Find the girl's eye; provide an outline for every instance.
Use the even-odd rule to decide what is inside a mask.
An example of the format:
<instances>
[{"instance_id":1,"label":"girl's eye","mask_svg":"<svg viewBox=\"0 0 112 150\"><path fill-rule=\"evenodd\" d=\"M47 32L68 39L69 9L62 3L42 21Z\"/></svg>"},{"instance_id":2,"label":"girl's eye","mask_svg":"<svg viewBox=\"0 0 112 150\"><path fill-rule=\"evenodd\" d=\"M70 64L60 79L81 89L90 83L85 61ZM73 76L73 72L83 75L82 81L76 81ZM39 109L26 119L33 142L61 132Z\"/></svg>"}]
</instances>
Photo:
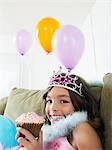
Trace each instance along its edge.
<instances>
[{"instance_id":1,"label":"girl's eye","mask_svg":"<svg viewBox=\"0 0 112 150\"><path fill-rule=\"evenodd\" d=\"M52 100L51 99L47 99L46 102L47 104L51 104L52 102Z\"/></svg>"},{"instance_id":2,"label":"girl's eye","mask_svg":"<svg viewBox=\"0 0 112 150\"><path fill-rule=\"evenodd\" d=\"M66 103L68 103L68 101L66 100L61 100L60 102L61 104Z\"/></svg>"}]
</instances>

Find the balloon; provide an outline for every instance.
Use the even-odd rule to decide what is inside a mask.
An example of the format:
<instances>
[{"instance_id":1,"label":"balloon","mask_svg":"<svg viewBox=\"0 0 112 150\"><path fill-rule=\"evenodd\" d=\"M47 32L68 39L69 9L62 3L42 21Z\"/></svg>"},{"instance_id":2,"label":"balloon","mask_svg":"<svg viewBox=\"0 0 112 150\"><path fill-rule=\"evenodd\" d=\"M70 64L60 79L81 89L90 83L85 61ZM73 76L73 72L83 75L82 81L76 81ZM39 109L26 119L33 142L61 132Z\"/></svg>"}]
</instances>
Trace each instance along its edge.
<instances>
[{"instance_id":1,"label":"balloon","mask_svg":"<svg viewBox=\"0 0 112 150\"><path fill-rule=\"evenodd\" d=\"M59 22L55 19L53 18L44 18L37 24L36 29L36 38L40 40L39 41L41 45L47 53L50 53L52 51L52 47L51 40L52 42L52 37L54 33L60 26Z\"/></svg>"},{"instance_id":2,"label":"balloon","mask_svg":"<svg viewBox=\"0 0 112 150\"><path fill-rule=\"evenodd\" d=\"M56 54L63 65L69 70L71 70L76 66L80 59L84 51L85 45L85 41L83 33L76 27L71 25L65 25L61 27L54 33L54 35L52 41L52 45L53 49L56 53Z\"/></svg>"},{"instance_id":3,"label":"balloon","mask_svg":"<svg viewBox=\"0 0 112 150\"><path fill-rule=\"evenodd\" d=\"M20 54L21 55L27 54L25 53L30 49L32 42L32 37L31 33L25 30L21 30L17 32L16 39L16 44L17 50Z\"/></svg>"},{"instance_id":4,"label":"balloon","mask_svg":"<svg viewBox=\"0 0 112 150\"><path fill-rule=\"evenodd\" d=\"M10 120L6 117L1 115L0 116L0 150L4 150L10 148L11 148L18 145L17 141L15 140L16 130L15 124Z\"/></svg>"}]
</instances>

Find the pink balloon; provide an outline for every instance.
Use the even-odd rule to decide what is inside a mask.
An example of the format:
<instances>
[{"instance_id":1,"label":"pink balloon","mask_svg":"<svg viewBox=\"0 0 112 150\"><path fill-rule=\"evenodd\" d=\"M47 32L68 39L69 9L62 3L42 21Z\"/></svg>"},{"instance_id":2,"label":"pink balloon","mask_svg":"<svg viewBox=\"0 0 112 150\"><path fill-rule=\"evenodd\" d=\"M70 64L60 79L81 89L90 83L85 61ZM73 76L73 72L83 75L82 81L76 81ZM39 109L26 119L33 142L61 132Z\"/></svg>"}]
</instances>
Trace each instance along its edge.
<instances>
[{"instance_id":1,"label":"pink balloon","mask_svg":"<svg viewBox=\"0 0 112 150\"><path fill-rule=\"evenodd\" d=\"M20 54L21 55L27 54L26 53L30 48L32 44L32 37L31 33L25 30L21 30L17 32L16 39L16 44L17 50Z\"/></svg>"},{"instance_id":2,"label":"pink balloon","mask_svg":"<svg viewBox=\"0 0 112 150\"><path fill-rule=\"evenodd\" d=\"M52 45L53 49L56 53L56 54L63 65L69 70L71 70L76 66L80 59L84 51L85 45L85 41L83 33L82 34L81 30L74 26L70 25L65 25L63 26L57 30L56 31L54 34L52 41Z\"/></svg>"}]
</instances>

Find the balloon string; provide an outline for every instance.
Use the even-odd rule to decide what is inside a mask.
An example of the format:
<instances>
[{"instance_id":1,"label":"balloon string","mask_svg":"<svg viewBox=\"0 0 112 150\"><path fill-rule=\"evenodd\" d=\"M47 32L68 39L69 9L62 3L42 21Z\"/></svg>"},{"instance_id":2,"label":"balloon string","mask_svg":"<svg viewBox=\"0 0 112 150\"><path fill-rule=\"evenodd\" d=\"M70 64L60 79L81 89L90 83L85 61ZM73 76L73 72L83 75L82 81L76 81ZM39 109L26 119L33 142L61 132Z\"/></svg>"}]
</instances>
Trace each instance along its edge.
<instances>
[{"instance_id":1,"label":"balloon string","mask_svg":"<svg viewBox=\"0 0 112 150\"><path fill-rule=\"evenodd\" d=\"M93 24L92 13L90 13L90 17L91 29L92 36L93 46L93 52L94 58L95 70L96 76L98 79L98 74L97 65L96 54L96 50L95 37L94 39L95 35L94 37Z\"/></svg>"},{"instance_id":2,"label":"balloon string","mask_svg":"<svg viewBox=\"0 0 112 150\"><path fill-rule=\"evenodd\" d=\"M22 80L23 76L23 56L20 56L20 87L22 87L23 83L22 84L23 78Z\"/></svg>"}]
</instances>

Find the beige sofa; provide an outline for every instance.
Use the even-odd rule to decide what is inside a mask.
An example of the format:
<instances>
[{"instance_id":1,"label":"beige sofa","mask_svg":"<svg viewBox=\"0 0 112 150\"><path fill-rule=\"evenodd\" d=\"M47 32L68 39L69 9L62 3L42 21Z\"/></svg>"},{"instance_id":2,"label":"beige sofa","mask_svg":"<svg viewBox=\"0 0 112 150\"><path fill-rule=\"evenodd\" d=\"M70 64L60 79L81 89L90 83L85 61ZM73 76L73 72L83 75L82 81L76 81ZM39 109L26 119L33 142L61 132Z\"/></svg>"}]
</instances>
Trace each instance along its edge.
<instances>
[{"instance_id":1,"label":"beige sofa","mask_svg":"<svg viewBox=\"0 0 112 150\"><path fill-rule=\"evenodd\" d=\"M41 115L44 114L44 104L43 95L45 91L46 90L29 90L27 89L13 88L9 96L0 100L0 114L4 115L8 117L12 120L15 121L16 118L21 114L25 112L34 111ZM106 150L112 150L112 73L108 73L110 74L106 74L103 79L104 83L103 84L99 84L95 83L96 84L91 84L90 87L91 91L96 99L99 106L99 110L104 121L105 127L105 144Z\"/></svg>"}]
</instances>

